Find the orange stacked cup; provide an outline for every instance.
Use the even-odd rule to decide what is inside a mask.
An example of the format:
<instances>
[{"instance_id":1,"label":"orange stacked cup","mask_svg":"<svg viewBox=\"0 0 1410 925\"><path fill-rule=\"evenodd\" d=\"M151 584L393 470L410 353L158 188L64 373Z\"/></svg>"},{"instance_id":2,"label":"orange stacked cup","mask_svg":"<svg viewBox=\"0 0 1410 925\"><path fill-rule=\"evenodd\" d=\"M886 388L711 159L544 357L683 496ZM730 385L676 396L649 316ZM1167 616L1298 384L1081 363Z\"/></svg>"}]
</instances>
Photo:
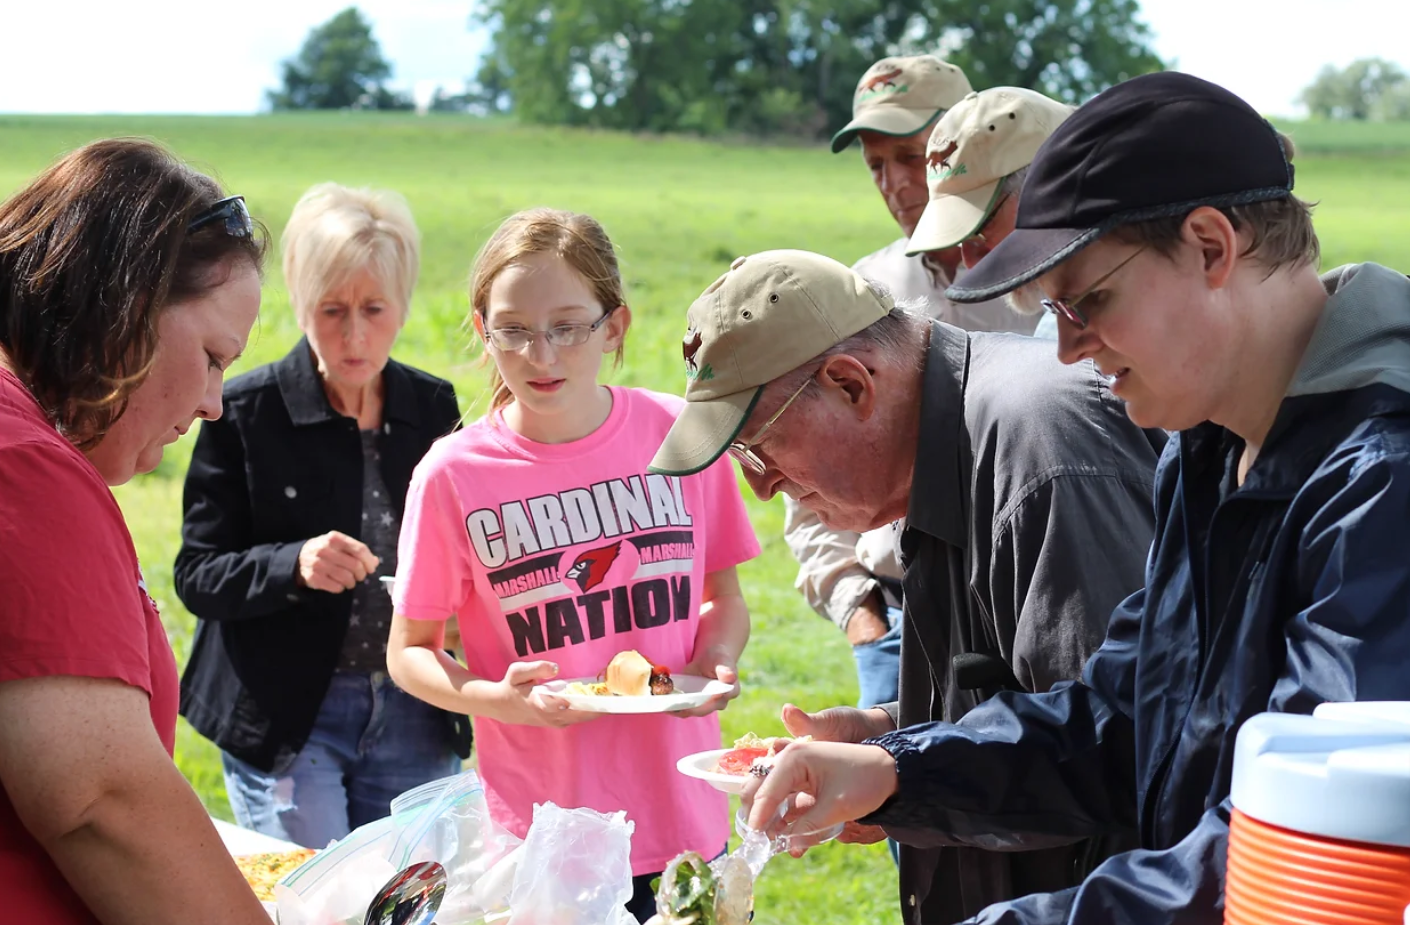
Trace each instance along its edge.
<instances>
[{"instance_id":1,"label":"orange stacked cup","mask_svg":"<svg viewBox=\"0 0 1410 925\"><path fill-rule=\"evenodd\" d=\"M1323 704L1314 715L1264 714L1250 719L1238 733L1231 794L1234 810L1231 826L1224 917L1225 925L1410 925L1410 703Z\"/></svg>"}]
</instances>

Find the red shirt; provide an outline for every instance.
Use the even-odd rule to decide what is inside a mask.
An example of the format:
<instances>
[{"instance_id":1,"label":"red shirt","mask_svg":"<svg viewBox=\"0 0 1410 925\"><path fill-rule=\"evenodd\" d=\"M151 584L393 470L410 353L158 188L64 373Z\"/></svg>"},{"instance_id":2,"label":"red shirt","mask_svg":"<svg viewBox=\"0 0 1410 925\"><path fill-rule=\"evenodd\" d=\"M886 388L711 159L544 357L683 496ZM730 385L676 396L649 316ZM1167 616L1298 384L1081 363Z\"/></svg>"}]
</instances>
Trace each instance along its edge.
<instances>
[{"instance_id":1,"label":"red shirt","mask_svg":"<svg viewBox=\"0 0 1410 925\"><path fill-rule=\"evenodd\" d=\"M95 468L47 421L31 395L13 375L0 368L0 684L21 679L61 675L116 679L148 692L153 723L169 754L173 752L178 702L178 677L174 657L154 603L146 592L133 544L118 504ZM16 815L7 794L0 787L0 895L5 896L5 920L50 925L91 925L96 921Z\"/></svg>"}]
</instances>

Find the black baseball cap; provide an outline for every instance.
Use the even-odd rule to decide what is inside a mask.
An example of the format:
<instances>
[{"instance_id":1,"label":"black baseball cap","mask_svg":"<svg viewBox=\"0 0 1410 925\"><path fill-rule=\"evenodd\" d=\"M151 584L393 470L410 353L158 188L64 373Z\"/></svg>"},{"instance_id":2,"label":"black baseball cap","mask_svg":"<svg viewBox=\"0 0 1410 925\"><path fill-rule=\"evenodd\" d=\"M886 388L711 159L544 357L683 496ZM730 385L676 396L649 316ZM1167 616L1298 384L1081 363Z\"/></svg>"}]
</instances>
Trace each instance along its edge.
<instances>
[{"instance_id":1,"label":"black baseball cap","mask_svg":"<svg viewBox=\"0 0 1410 925\"><path fill-rule=\"evenodd\" d=\"M1294 174L1275 129L1243 100L1220 86L1184 73L1162 72L1134 78L1098 94L1062 123L1040 148L1032 162L1020 196L1014 230L945 294L960 304L986 301L1015 290L1040 276L1119 225L1187 213L1198 206L1226 207L1290 197Z\"/></svg>"}]
</instances>

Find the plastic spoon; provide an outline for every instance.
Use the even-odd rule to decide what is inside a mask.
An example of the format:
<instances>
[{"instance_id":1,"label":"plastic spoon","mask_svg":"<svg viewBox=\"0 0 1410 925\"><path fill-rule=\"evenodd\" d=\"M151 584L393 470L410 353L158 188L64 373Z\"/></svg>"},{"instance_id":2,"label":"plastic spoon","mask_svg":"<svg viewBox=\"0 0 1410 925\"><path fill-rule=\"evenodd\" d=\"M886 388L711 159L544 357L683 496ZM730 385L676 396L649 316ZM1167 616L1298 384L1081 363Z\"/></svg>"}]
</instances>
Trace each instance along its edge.
<instances>
[{"instance_id":1,"label":"plastic spoon","mask_svg":"<svg viewBox=\"0 0 1410 925\"><path fill-rule=\"evenodd\" d=\"M431 925L443 901L447 886L447 873L441 864L432 861L414 864L401 871L382 887L369 906L363 925Z\"/></svg>"},{"instance_id":2,"label":"plastic spoon","mask_svg":"<svg viewBox=\"0 0 1410 925\"><path fill-rule=\"evenodd\" d=\"M770 839L764 831L749 829L742 806L735 817L735 830L742 843L729 855L741 859L747 864L756 879L769 859L776 855L788 852L794 847L794 841L798 840L803 848L811 848L836 838L843 830L844 826L839 824L817 833L782 833ZM790 808L790 800L779 806L775 819L780 822L787 814Z\"/></svg>"}]
</instances>

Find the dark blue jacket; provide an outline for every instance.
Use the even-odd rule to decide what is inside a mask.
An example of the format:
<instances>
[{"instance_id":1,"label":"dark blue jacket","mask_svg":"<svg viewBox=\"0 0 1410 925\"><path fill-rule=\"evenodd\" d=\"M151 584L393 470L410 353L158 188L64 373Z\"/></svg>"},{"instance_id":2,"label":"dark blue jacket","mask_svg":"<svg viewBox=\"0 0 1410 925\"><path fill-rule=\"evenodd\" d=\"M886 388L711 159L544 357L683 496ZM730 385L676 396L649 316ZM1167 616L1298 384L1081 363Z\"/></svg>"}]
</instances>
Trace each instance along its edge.
<instances>
[{"instance_id":1,"label":"dark blue jacket","mask_svg":"<svg viewBox=\"0 0 1410 925\"><path fill-rule=\"evenodd\" d=\"M1221 922L1234 737L1242 721L1262 711L1309 712L1323 701L1410 700L1410 280L1381 267L1366 264L1328 274L1332 297L1261 452L1241 487L1233 478L1243 443L1213 423L1181 433L1168 445L1156 474L1156 534L1147 567L1146 586L1116 609L1104 644L1087 664L1082 680L1039 694L1001 694L975 708L957 725L934 723L898 731L876 740L896 757L899 792L865 822L882 824L895 834L910 828L960 844L1021 848L1062 836L1090 836L1138 825L1142 849L1112 856L1076 888L992 906L972 921L1009 924L1160 925Z\"/></svg>"}]
</instances>

